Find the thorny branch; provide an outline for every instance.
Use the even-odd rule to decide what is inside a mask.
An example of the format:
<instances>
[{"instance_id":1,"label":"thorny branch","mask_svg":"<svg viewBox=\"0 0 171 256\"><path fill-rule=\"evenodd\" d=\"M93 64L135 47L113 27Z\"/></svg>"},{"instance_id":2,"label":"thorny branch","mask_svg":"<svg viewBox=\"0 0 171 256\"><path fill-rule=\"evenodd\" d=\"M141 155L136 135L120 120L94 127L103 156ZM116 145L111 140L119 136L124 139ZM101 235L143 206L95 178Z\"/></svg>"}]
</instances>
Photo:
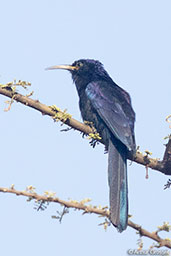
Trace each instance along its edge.
<instances>
[{"instance_id":1,"label":"thorny branch","mask_svg":"<svg viewBox=\"0 0 171 256\"><path fill-rule=\"evenodd\" d=\"M36 193L32 190L32 186L30 186L30 189L26 189L26 191L20 191L15 189L13 184L12 188L8 188L0 187L0 192L6 193L10 193L14 194L18 196L24 196L29 198L28 202L34 199L38 202L48 202L48 203L52 202L57 203L63 206L65 210L66 214L68 212L67 210L68 208L72 208L83 211L83 214L87 213L91 213L108 218L109 220L110 213L108 209L105 208L107 207L101 208L96 207L98 206L86 205L85 202L89 202L91 200L83 200L80 202L72 200L68 201L66 201L54 196L56 194L54 193L49 193L45 192L45 195L40 195ZM129 220L128 221L128 226L129 226L134 229L137 230L140 236L145 236L159 243L155 246L160 247L164 246L168 248L171 248L171 240L167 238L165 239L162 238L157 234L161 231L165 231L169 232L170 230L170 226L166 223L162 224L164 225L160 227L158 227L157 231L151 232L148 231L143 228L139 225Z\"/></svg>"},{"instance_id":2,"label":"thorny branch","mask_svg":"<svg viewBox=\"0 0 171 256\"><path fill-rule=\"evenodd\" d=\"M11 90L5 87L0 86L0 94L1 94L10 98L27 106L35 109L42 113L43 115L47 115L51 116L54 120L59 120L72 128L81 132L88 135L93 133L93 131L91 127L80 122L71 117L70 115L66 113L66 111L62 112L59 108L55 107L50 107L44 104L43 104L38 100L34 100L28 97ZM129 155L129 159L140 164L167 175L171 175L171 136L169 136L169 141L166 147L166 148L163 161L149 157L149 154L143 154L137 150L136 154L133 159ZM103 143L103 141L99 139L99 142Z\"/></svg>"}]
</instances>

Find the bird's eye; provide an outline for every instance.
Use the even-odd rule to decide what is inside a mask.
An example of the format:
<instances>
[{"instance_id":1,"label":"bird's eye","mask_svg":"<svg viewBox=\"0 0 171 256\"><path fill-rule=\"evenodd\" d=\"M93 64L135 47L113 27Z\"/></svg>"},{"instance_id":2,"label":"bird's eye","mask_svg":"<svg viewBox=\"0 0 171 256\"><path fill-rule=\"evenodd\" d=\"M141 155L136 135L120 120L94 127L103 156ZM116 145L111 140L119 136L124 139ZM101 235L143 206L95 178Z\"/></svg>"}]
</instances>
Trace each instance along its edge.
<instances>
[{"instance_id":1,"label":"bird's eye","mask_svg":"<svg viewBox=\"0 0 171 256\"><path fill-rule=\"evenodd\" d=\"M82 62L78 62L77 64L77 68L78 66L79 68L83 66L83 63Z\"/></svg>"}]
</instances>

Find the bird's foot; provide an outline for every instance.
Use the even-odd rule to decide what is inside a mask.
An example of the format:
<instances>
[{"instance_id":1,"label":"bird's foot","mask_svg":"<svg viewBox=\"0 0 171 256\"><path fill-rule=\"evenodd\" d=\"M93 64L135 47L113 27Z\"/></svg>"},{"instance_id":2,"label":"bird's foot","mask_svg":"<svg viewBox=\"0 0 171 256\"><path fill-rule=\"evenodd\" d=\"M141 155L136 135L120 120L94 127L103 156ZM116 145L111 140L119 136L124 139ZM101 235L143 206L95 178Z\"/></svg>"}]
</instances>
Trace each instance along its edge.
<instances>
[{"instance_id":1,"label":"bird's foot","mask_svg":"<svg viewBox=\"0 0 171 256\"><path fill-rule=\"evenodd\" d=\"M93 122L89 121L84 121L84 124L89 126L90 127L91 127L93 135L94 134L98 133L97 132L96 128L94 126Z\"/></svg>"},{"instance_id":2,"label":"bird's foot","mask_svg":"<svg viewBox=\"0 0 171 256\"><path fill-rule=\"evenodd\" d=\"M95 139L91 139L92 140L88 143L94 148L98 143L99 145L99 141Z\"/></svg>"},{"instance_id":3,"label":"bird's foot","mask_svg":"<svg viewBox=\"0 0 171 256\"><path fill-rule=\"evenodd\" d=\"M62 121L62 122L66 122L66 121L71 119L72 116L65 111L67 111L66 109L63 111L59 110L61 109L59 108L55 105L50 106L48 107L55 112L54 116L52 117L55 122Z\"/></svg>"},{"instance_id":4,"label":"bird's foot","mask_svg":"<svg viewBox=\"0 0 171 256\"><path fill-rule=\"evenodd\" d=\"M94 128L95 129L93 125L93 122L89 121L85 121L84 119L84 124L89 126L93 129Z\"/></svg>"},{"instance_id":5,"label":"bird's foot","mask_svg":"<svg viewBox=\"0 0 171 256\"><path fill-rule=\"evenodd\" d=\"M103 139L99 136L101 135L99 134L94 126L93 122L88 121L84 121L84 124L90 126L92 130L92 133L89 133L89 137L87 138L91 139L99 140Z\"/></svg>"},{"instance_id":6,"label":"bird's foot","mask_svg":"<svg viewBox=\"0 0 171 256\"><path fill-rule=\"evenodd\" d=\"M88 139L92 139L97 141L102 139L99 133L97 131L94 133L89 133L88 135Z\"/></svg>"},{"instance_id":7,"label":"bird's foot","mask_svg":"<svg viewBox=\"0 0 171 256\"><path fill-rule=\"evenodd\" d=\"M88 121L84 121L84 125L85 124L91 127L92 131L92 132L88 134L88 139L92 140L90 141L90 145L94 148L96 145L97 143L98 145L98 141L102 139L100 135L97 131L93 124L93 122Z\"/></svg>"}]
</instances>

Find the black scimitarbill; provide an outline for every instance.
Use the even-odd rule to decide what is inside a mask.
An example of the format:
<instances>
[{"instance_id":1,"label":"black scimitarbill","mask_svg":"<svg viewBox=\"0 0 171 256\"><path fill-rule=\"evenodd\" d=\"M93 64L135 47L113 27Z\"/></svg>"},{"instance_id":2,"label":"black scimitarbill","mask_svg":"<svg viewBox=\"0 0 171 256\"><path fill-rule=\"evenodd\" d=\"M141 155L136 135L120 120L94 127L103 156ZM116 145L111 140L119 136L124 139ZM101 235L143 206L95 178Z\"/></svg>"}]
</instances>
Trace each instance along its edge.
<instances>
[{"instance_id":1,"label":"black scimitarbill","mask_svg":"<svg viewBox=\"0 0 171 256\"><path fill-rule=\"evenodd\" d=\"M47 69L65 69L70 71L72 75L72 78L76 86L79 97L79 105L83 120L86 121L92 122L94 126L100 134L104 142L109 154L108 161L108 177L110 192L110 218L112 223L121 232L126 229L128 220L128 195L127 172L127 159L128 153L132 155L135 151L135 143L134 130L135 114L131 104L131 100L129 94L115 83L110 77L100 62L89 59L83 59L76 61L71 65L63 65L51 67Z\"/></svg>"}]
</instances>

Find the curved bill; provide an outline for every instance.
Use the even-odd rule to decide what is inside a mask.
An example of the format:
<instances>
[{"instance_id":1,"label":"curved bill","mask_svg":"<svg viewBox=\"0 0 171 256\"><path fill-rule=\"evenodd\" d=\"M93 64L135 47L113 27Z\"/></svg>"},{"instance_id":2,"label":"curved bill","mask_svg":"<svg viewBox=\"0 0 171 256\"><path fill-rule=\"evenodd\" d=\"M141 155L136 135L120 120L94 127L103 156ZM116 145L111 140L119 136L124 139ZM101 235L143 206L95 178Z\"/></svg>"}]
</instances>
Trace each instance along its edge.
<instances>
[{"instance_id":1,"label":"curved bill","mask_svg":"<svg viewBox=\"0 0 171 256\"><path fill-rule=\"evenodd\" d=\"M47 70L62 69L68 70L71 71L79 69L75 66L69 65L55 65L57 66L52 66L45 69Z\"/></svg>"}]
</instances>

